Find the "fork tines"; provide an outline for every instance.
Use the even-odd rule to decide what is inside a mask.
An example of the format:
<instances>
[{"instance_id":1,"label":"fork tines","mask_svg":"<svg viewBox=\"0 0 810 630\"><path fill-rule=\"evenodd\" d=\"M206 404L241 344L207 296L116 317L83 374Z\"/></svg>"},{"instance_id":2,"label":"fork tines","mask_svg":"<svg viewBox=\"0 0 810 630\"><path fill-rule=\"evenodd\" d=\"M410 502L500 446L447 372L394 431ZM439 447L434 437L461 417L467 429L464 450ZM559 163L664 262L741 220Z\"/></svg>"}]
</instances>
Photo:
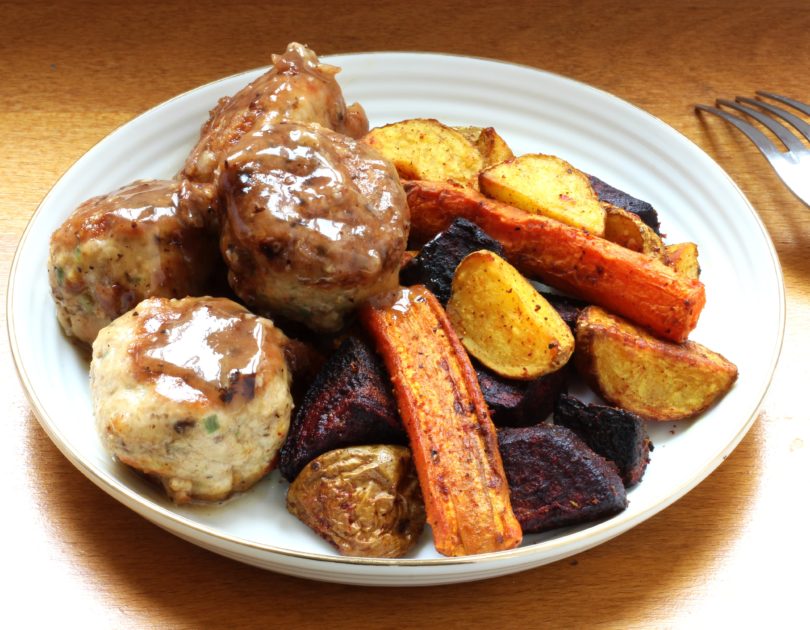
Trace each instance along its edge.
<instances>
[{"instance_id":1,"label":"fork tines","mask_svg":"<svg viewBox=\"0 0 810 630\"><path fill-rule=\"evenodd\" d=\"M752 141L768 160L785 184L805 203L810 205L810 151L798 136L787 126L777 121L774 116L786 122L810 142L810 124L792 112L764 100L737 96L735 100L717 99L715 107L699 104L695 106L697 110L703 110L719 116L736 127ZM784 96L764 91L756 91L757 95L788 106L805 115L810 117L810 105ZM742 113L761 124L775 135L786 147L787 151L781 150L767 135L746 119L719 108L722 106Z\"/></svg>"}]
</instances>

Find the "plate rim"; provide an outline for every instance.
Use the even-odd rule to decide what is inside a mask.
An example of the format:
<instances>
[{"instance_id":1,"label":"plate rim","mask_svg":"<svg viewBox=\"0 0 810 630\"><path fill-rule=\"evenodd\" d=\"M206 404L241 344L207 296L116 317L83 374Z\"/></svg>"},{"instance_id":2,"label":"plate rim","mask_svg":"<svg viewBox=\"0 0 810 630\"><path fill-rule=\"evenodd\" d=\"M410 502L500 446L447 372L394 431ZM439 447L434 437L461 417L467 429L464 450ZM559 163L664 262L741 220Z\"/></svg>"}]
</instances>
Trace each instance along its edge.
<instances>
[{"instance_id":1,"label":"plate rim","mask_svg":"<svg viewBox=\"0 0 810 630\"><path fill-rule=\"evenodd\" d=\"M141 516L176 535L173 525L234 545L262 553L304 560L370 568L383 567L428 567L494 563L537 554L539 545L547 552L563 551L549 562L576 554L626 532L678 500L707 478L736 447L757 419L772 384L783 346L786 318L786 298L783 272L773 241L759 214L733 179L713 158L681 132L646 110L605 90L566 76L529 65L480 56L424 51L366 51L324 55L320 61L337 65L345 58L400 56L417 58L442 57L465 62L473 61L503 65L552 78L610 99L674 133L685 143L712 163L731 185L750 213L767 247L778 294L778 332L768 367L769 379L764 384L755 408L730 441L724 444L700 469L699 473L678 486L676 491L635 514L629 515L625 512L563 536L512 549L471 556L431 558L370 558L330 555L288 549L253 541L218 531L213 527L192 520L144 497L124 483L80 459L71 449L40 401L25 370L18 342L13 304L19 263L35 222L49 201L54 191L79 163L91 156L101 144L124 127L175 101L207 89L218 83L261 72L269 66L261 66L215 79L176 95L149 108L112 129L83 153L55 180L30 217L16 247L9 273L6 298L7 333L15 368L30 406L39 424L64 456L98 487ZM153 512L160 522L142 511ZM591 546L580 547L593 539Z\"/></svg>"}]
</instances>

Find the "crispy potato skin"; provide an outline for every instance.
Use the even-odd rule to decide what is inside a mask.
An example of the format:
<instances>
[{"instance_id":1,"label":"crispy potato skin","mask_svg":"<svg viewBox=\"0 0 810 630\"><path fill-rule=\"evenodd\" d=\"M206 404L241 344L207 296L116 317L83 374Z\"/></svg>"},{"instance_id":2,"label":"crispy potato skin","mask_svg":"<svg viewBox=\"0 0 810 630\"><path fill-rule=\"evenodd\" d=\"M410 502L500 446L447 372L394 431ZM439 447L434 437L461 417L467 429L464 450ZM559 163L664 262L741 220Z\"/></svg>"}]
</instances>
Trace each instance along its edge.
<instances>
[{"instance_id":1,"label":"crispy potato skin","mask_svg":"<svg viewBox=\"0 0 810 630\"><path fill-rule=\"evenodd\" d=\"M507 260L523 273L586 301L600 305L650 329L658 336L678 342L684 341L695 326L705 302L705 288L699 281L683 277L659 261L546 217L530 214L507 204L487 198L473 190L445 183L414 181L404 183L411 213L411 238L416 242L424 242L445 228L457 217L463 217L475 223L504 246Z\"/></svg>"},{"instance_id":2,"label":"crispy potato skin","mask_svg":"<svg viewBox=\"0 0 810 630\"><path fill-rule=\"evenodd\" d=\"M447 304L447 316L467 351L492 370L505 377L523 380L532 380L560 369L570 358L574 349L574 339L570 330L554 308L542 296L518 271L502 258L490 251L481 250L470 254L457 267L453 281L451 297Z\"/></svg>"},{"instance_id":3,"label":"crispy potato skin","mask_svg":"<svg viewBox=\"0 0 810 630\"><path fill-rule=\"evenodd\" d=\"M605 211L605 239L637 252L643 253L660 260L666 262L664 243L654 230L644 223L638 215L611 204L602 204Z\"/></svg>"},{"instance_id":4,"label":"crispy potato skin","mask_svg":"<svg viewBox=\"0 0 810 630\"><path fill-rule=\"evenodd\" d=\"M600 237L605 233L605 211L600 204L587 176L567 162L555 156L540 154L525 154L485 169L479 174L479 187L484 195L510 204L528 212L540 214L575 227L580 227Z\"/></svg>"},{"instance_id":5,"label":"crispy potato skin","mask_svg":"<svg viewBox=\"0 0 810 630\"><path fill-rule=\"evenodd\" d=\"M651 420L681 420L693 417L705 410L727 393L737 378L737 367L721 355L693 341L677 344L658 339L628 322L598 307L591 306L582 312L577 322L575 362L578 371L605 400L612 404Z\"/></svg>"},{"instance_id":6,"label":"crispy potato skin","mask_svg":"<svg viewBox=\"0 0 810 630\"><path fill-rule=\"evenodd\" d=\"M384 301L364 306L360 312L361 321L374 339L392 380L401 416L407 432L425 502L427 519L431 526L437 551L448 556L469 555L513 548L521 542L522 532L510 505L508 487L493 425L471 363L438 301L424 286L417 285L410 288L402 288Z\"/></svg>"},{"instance_id":7,"label":"crispy potato skin","mask_svg":"<svg viewBox=\"0 0 810 630\"><path fill-rule=\"evenodd\" d=\"M433 119L409 119L373 129L364 137L365 142L373 147L395 166L402 179L421 179L439 181L453 181L470 185L476 181L477 175L484 165L484 159L473 143L457 131Z\"/></svg>"},{"instance_id":8,"label":"crispy potato skin","mask_svg":"<svg viewBox=\"0 0 810 630\"><path fill-rule=\"evenodd\" d=\"M290 486L287 497L287 509L322 537L336 546L341 554L365 557L399 557L407 553L417 541L424 527L425 519L424 506L409 450L404 446L381 445L351 447L330 451L321 455L303 469Z\"/></svg>"}]
</instances>

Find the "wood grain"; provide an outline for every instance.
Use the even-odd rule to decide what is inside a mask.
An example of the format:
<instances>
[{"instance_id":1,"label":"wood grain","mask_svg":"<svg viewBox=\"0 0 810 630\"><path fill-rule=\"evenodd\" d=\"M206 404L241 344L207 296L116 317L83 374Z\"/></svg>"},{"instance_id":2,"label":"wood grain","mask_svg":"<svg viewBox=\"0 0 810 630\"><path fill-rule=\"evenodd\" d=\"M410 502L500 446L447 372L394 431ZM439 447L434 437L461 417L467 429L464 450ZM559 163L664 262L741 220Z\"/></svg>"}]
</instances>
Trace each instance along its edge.
<instances>
[{"instance_id":1,"label":"wood grain","mask_svg":"<svg viewBox=\"0 0 810 630\"><path fill-rule=\"evenodd\" d=\"M586 553L525 573L473 584L417 589L372 589L317 583L271 574L213 555L160 530L113 500L87 480L60 454L37 424L17 380L5 335L0 343L0 375L7 412L0 429L0 469L7 498L2 522L3 586L0 626L38 627L69 623L86 627L423 627L467 625L517 627L684 627L772 625L794 627L806 622L806 568L810 559L806 481L810 476L810 416L805 405L810 347L810 210L788 193L748 141L719 120L695 115L692 104L766 88L810 101L806 69L810 64L810 5L802 1L689 3L675 1L493 2L355 2L337 9L325 1L280 4L199 2L0 2L0 136L5 157L0 188L0 253L3 297L14 248L31 213L62 172L103 136L144 110L196 85L264 64L291 39L306 42L321 54L378 50L425 50L493 57L557 72L609 91L645 109L677 129L715 158L748 196L770 232L782 261L787 293L786 343L773 383L755 427L715 473L673 506L631 531Z\"/></svg>"}]
</instances>

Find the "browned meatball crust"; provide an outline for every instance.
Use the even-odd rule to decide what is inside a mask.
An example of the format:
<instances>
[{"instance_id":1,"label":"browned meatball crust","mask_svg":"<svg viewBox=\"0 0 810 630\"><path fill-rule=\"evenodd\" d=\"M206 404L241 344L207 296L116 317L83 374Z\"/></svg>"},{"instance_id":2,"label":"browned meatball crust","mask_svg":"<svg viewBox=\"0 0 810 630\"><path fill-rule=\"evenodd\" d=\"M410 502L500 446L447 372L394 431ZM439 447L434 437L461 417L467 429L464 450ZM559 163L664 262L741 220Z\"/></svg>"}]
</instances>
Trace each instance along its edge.
<instances>
[{"instance_id":1,"label":"browned meatball crust","mask_svg":"<svg viewBox=\"0 0 810 630\"><path fill-rule=\"evenodd\" d=\"M394 167L368 145L314 124L281 123L245 137L226 158L219 186L224 208L220 247L229 269L229 281L236 294L254 309L282 316L302 323L321 333L338 330L358 304L374 294L394 288L398 282L398 270L409 230L409 214L406 199Z\"/></svg>"},{"instance_id":2,"label":"browned meatball crust","mask_svg":"<svg viewBox=\"0 0 810 630\"><path fill-rule=\"evenodd\" d=\"M48 270L52 294L56 303L58 319L67 334L87 343L92 343L100 329L147 297L182 297L206 292L208 280L217 258L216 241L204 228L204 209L194 204L185 204L181 210L178 204L179 181L148 180L135 182L108 194L92 198L81 204L51 236Z\"/></svg>"},{"instance_id":3,"label":"browned meatball crust","mask_svg":"<svg viewBox=\"0 0 810 630\"><path fill-rule=\"evenodd\" d=\"M284 54L272 56L272 68L231 97L223 97L211 112L208 120L202 127L200 139L187 158L182 174L185 179L184 190L201 190L216 202L216 184L222 159L243 136L253 131L260 131L275 123L286 120L318 124L355 138L362 137L368 130L368 119L359 103L347 107L340 87L335 79L339 67L320 63L314 52L305 46L294 42L289 44Z\"/></svg>"}]
</instances>

